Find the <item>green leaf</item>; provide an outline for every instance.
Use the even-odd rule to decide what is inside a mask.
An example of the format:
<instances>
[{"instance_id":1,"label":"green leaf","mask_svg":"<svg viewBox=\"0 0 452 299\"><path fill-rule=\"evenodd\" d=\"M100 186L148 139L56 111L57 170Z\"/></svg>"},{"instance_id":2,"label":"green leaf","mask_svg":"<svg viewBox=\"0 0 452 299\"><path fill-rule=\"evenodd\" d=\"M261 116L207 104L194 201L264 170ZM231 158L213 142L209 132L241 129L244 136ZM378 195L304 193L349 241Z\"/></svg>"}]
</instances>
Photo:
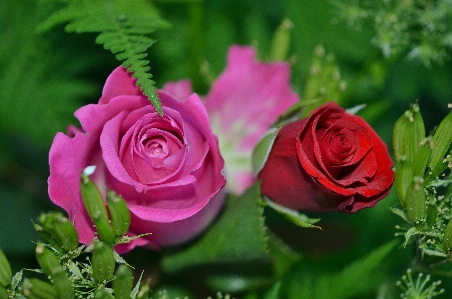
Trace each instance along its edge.
<instances>
[{"instance_id":1,"label":"green leaf","mask_svg":"<svg viewBox=\"0 0 452 299\"><path fill-rule=\"evenodd\" d=\"M290 269L293 264L301 259L301 254L293 250L286 244L274 234L270 231L268 231L268 240L267 242L269 250L269 254L272 261L274 272L277 277L281 277Z\"/></svg>"},{"instance_id":2,"label":"green leaf","mask_svg":"<svg viewBox=\"0 0 452 299\"><path fill-rule=\"evenodd\" d=\"M250 262L262 260L268 260L266 244L266 231L263 220L262 214L263 210L258 201L260 197L260 190L257 184L251 187L242 195L237 197L232 196L228 199L226 209L218 220L196 243L184 250L167 255L162 262L163 269L170 272L193 266L217 263L231 263Z\"/></svg>"},{"instance_id":3,"label":"green leaf","mask_svg":"<svg viewBox=\"0 0 452 299\"><path fill-rule=\"evenodd\" d=\"M273 285L273 286L268 292L265 296L264 299L279 299L280 297L281 282L278 282Z\"/></svg>"},{"instance_id":4,"label":"green leaf","mask_svg":"<svg viewBox=\"0 0 452 299\"><path fill-rule=\"evenodd\" d=\"M13 276L11 280L11 289L14 290L18 287L23 277L23 270L21 270L14 275Z\"/></svg>"},{"instance_id":5,"label":"green leaf","mask_svg":"<svg viewBox=\"0 0 452 299\"><path fill-rule=\"evenodd\" d=\"M308 228L317 228L321 229L321 227L313 225L313 224L318 222L321 218L310 218L307 216L298 212L298 211L285 207L274 202L266 197L264 197L263 200L263 204L268 206L284 216L289 220L295 224L301 227Z\"/></svg>"},{"instance_id":6,"label":"green leaf","mask_svg":"<svg viewBox=\"0 0 452 299\"><path fill-rule=\"evenodd\" d=\"M398 241L393 241L377 248L366 256L350 264L337 273L326 274L316 277L309 273L309 269L291 278L292 282L289 290L290 294L289 298L331 299L343 299L354 298L372 291L380 283L378 270L384 260L388 255L397 245ZM382 276L382 280L385 278Z\"/></svg>"},{"instance_id":7,"label":"green leaf","mask_svg":"<svg viewBox=\"0 0 452 299\"><path fill-rule=\"evenodd\" d=\"M409 221L408 216L406 212L407 211L397 208L390 208L391 211L395 214L399 216L408 223L410 223L411 225L410 219Z\"/></svg>"},{"instance_id":8,"label":"green leaf","mask_svg":"<svg viewBox=\"0 0 452 299\"><path fill-rule=\"evenodd\" d=\"M126 0L84 0L80 1L70 1L67 6L56 12L38 27L38 31L43 32L60 23L68 23L65 29L69 32L83 33L88 32L99 32L95 42L103 45L105 49L110 50L115 56L117 60L122 61L122 66L130 71L136 79L141 91L148 97L158 113L162 115L161 103L154 86L155 82L151 80L152 76L149 72L149 61L144 59L147 55L146 51L155 41L148 36L157 29L167 27L168 23L161 19L155 7L151 5L149 1L139 0L130 1Z\"/></svg>"},{"instance_id":9,"label":"green leaf","mask_svg":"<svg viewBox=\"0 0 452 299\"><path fill-rule=\"evenodd\" d=\"M252 275L239 275L235 273L219 273L221 274L214 273L210 273L206 279L208 284L211 289L218 290L222 290L222 292L234 293L247 291L248 290L260 288L264 286L269 284L271 277L270 277L264 273Z\"/></svg>"}]
</instances>

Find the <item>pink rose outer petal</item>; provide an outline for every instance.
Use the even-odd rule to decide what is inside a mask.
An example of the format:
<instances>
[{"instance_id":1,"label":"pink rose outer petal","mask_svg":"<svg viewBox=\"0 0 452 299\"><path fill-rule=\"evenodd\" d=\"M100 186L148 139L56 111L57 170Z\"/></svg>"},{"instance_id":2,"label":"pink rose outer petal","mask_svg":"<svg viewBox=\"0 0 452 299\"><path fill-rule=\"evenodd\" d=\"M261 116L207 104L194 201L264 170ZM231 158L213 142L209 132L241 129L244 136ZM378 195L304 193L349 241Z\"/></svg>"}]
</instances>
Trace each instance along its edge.
<instances>
[{"instance_id":1,"label":"pink rose outer petal","mask_svg":"<svg viewBox=\"0 0 452 299\"><path fill-rule=\"evenodd\" d=\"M213 131L218 135L220 142L220 149L225 159L228 184L228 190L235 193L241 193L254 182L251 167L251 159L252 151L259 139L276 119L286 110L299 101L298 95L292 91L290 84L290 66L285 62L264 63L257 61L254 48L249 47L231 46L228 56L227 67L214 83L206 98L206 105L212 124Z\"/></svg>"}]
</instances>

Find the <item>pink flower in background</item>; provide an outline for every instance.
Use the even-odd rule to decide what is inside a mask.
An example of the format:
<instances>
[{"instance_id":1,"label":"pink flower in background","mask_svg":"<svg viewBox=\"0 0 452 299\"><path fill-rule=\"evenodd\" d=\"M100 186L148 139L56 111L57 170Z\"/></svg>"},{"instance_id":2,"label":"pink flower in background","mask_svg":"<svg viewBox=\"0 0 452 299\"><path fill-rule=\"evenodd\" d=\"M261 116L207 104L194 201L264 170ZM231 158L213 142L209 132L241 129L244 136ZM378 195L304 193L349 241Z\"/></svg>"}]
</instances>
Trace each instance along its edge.
<instances>
[{"instance_id":1,"label":"pink flower in background","mask_svg":"<svg viewBox=\"0 0 452 299\"><path fill-rule=\"evenodd\" d=\"M226 68L213 84L210 91L205 98L205 102L213 130L219 138L220 150L226 165L227 190L237 194L241 193L254 182L251 165L251 158L253 149L260 138L274 121L285 111L299 100L298 95L291 90L290 83L290 66L285 62L263 63L256 60L256 51L251 47L232 46L229 50ZM183 98L192 93L192 87L188 80L165 84L164 90L179 98Z\"/></svg>"},{"instance_id":2,"label":"pink flower in background","mask_svg":"<svg viewBox=\"0 0 452 299\"><path fill-rule=\"evenodd\" d=\"M69 127L68 134L58 133L53 142L49 156L50 171L49 184L49 194L52 201L67 211L78 232L81 242L89 243L94 236L93 226L83 206L80 193L80 174L86 166L95 165L97 170L91 177L105 195L107 189L112 189L125 198L132 215L132 220L128 235L132 236L144 233L153 234L135 240L126 245L121 245L120 251L127 251L138 245L146 245L156 248L163 246L179 244L192 238L202 231L219 212L225 195L221 190L225 183L223 172L224 162L219 152L217 136L213 135L204 104L196 94L189 94L182 98L176 98L163 91L159 92L163 107L164 116L160 117L148 100L135 85L135 81L127 71L120 67L113 71L107 80L99 103L82 107L74 113L82 125L82 130L74 127Z\"/></svg>"}]
</instances>

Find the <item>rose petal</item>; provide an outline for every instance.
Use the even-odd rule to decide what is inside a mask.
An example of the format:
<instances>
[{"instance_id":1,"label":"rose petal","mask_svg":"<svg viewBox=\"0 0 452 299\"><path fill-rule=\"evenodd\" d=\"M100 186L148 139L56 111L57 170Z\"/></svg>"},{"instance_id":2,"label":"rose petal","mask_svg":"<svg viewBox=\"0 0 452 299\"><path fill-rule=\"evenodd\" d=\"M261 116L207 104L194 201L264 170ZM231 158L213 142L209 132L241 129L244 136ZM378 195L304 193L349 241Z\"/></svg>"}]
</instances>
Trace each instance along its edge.
<instances>
[{"instance_id":1,"label":"rose petal","mask_svg":"<svg viewBox=\"0 0 452 299\"><path fill-rule=\"evenodd\" d=\"M102 96L99 101L99 104L107 104L112 99L118 96L132 95L133 96L142 96L143 94L139 88L135 83L137 81L131 78L131 73L122 67L117 67L109 76L107 79L102 92Z\"/></svg>"},{"instance_id":2,"label":"rose petal","mask_svg":"<svg viewBox=\"0 0 452 299\"><path fill-rule=\"evenodd\" d=\"M226 68L214 83L206 98L206 106L212 121L213 131L219 136L221 153L225 156L227 168L228 190L237 193L249 186L252 181L244 186L239 180L237 174L239 170L242 174L247 171L252 176L251 163L252 151L258 140L275 120L285 111L299 100L299 96L290 89L290 66L286 63L281 62L269 63L261 63L256 60L256 53L253 47L246 47L232 46L229 51Z\"/></svg>"},{"instance_id":3,"label":"rose petal","mask_svg":"<svg viewBox=\"0 0 452 299\"><path fill-rule=\"evenodd\" d=\"M162 89L165 92L172 95L173 97L182 102L184 102L193 92L192 86L190 81L188 80L182 80L174 82L169 82L164 85Z\"/></svg>"}]
</instances>

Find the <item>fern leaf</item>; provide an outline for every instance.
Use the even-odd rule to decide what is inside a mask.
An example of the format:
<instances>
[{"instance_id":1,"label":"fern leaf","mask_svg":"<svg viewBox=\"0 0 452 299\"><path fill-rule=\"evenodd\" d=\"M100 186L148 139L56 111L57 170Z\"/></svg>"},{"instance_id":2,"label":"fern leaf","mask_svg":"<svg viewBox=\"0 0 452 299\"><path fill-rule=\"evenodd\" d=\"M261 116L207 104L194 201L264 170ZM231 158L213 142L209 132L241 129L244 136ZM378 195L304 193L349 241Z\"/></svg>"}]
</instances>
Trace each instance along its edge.
<instances>
[{"instance_id":1,"label":"fern leaf","mask_svg":"<svg viewBox=\"0 0 452 299\"><path fill-rule=\"evenodd\" d=\"M149 69L146 50L156 41L148 36L157 29L168 26L166 22L160 17L156 9L148 2L144 0L72 0L63 8L52 15L38 27L38 31L45 31L61 23L67 23L65 30L70 32L82 33L87 32L99 32L96 42L114 54L117 60L122 61L122 66L128 69L137 80L137 84L154 106L157 112L162 116L162 106L156 91L155 82L151 79L153 75L149 73Z\"/></svg>"}]
</instances>

